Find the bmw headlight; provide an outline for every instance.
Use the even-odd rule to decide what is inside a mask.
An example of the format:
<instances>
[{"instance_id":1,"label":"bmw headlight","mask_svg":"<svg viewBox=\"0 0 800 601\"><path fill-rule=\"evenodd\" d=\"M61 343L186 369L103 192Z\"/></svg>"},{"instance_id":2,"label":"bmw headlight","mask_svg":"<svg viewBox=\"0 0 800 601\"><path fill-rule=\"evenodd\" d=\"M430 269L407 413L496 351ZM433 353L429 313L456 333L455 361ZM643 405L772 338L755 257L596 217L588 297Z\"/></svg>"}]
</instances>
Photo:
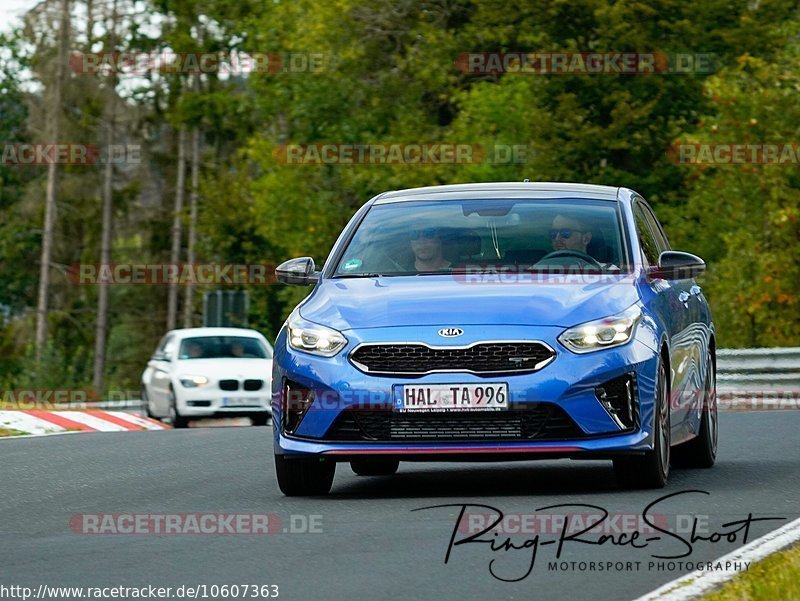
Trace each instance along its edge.
<instances>
[{"instance_id":1,"label":"bmw headlight","mask_svg":"<svg viewBox=\"0 0 800 601\"><path fill-rule=\"evenodd\" d=\"M201 387L208 384L208 378L198 375L183 375L179 378L181 383L184 387L189 388Z\"/></svg>"},{"instance_id":2,"label":"bmw headlight","mask_svg":"<svg viewBox=\"0 0 800 601\"><path fill-rule=\"evenodd\" d=\"M307 321L295 313L288 319L288 331L287 342L292 349L324 357L332 357L342 350L347 345L347 340L342 333L334 329Z\"/></svg>"},{"instance_id":3,"label":"bmw headlight","mask_svg":"<svg viewBox=\"0 0 800 601\"><path fill-rule=\"evenodd\" d=\"M632 339L642 315L640 308L636 304L618 314L578 325L570 328L563 332L558 338L559 342L574 353L586 353L626 344Z\"/></svg>"}]
</instances>

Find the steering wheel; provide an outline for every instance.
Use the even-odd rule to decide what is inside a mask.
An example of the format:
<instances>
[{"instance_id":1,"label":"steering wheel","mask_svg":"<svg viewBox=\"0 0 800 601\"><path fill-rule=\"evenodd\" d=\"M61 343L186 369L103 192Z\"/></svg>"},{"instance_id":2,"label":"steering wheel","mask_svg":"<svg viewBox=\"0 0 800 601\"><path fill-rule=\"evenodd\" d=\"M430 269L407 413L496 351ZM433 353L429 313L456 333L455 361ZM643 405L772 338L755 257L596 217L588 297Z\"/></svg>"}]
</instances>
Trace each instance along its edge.
<instances>
[{"instance_id":1,"label":"steering wheel","mask_svg":"<svg viewBox=\"0 0 800 601\"><path fill-rule=\"evenodd\" d=\"M537 263L537 265L545 262L551 259L564 258L574 258L593 266L602 271L603 269L601 264L591 256L578 250L564 249L566 250L560 250L554 251L544 256Z\"/></svg>"}]
</instances>

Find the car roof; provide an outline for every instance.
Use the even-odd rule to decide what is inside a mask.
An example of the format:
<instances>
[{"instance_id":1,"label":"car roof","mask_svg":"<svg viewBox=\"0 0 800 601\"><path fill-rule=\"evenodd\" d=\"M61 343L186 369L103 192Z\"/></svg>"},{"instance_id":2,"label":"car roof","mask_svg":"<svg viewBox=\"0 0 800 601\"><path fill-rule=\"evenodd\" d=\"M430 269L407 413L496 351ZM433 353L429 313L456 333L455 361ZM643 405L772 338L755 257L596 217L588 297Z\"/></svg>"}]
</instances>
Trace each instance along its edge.
<instances>
[{"instance_id":1,"label":"car roof","mask_svg":"<svg viewBox=\"0 0 800 601\"><path fill-rule=\"evenodd\" d=\"M194 328L187 328L171 330L168 334L175 334L180 338L184 338L196 336L237 336L263 338L265 337L257 330L244 328L220 327L198 327Z\"/></svg>"},{"instance_id":2,"label":"car roof","mask_svg":"<svg viewBox=\"0 0 800 601\"><path fill-rule=\"evenodd\" d=\"M615 201L619 199L620 187L590 184L555 182L495 182L491 183L478 183L432 186L385 192L374 199L374 204L384 204L415 200L435 201L440 200L456 200L472 198L573 198Z\"/></svg>"}]
</instances>

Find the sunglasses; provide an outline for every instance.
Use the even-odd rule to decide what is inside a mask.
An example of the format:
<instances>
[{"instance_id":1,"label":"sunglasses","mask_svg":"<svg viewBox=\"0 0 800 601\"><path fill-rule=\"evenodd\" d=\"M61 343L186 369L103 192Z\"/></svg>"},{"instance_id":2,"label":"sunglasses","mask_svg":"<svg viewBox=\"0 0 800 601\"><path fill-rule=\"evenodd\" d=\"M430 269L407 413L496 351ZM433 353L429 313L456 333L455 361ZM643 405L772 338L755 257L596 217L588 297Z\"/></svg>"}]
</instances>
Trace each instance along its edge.
<instances>
[{"instance_id":1,"label":"sunglasses","mask_svg":"<svg viewBox=\"0 0 800 601\"><path fill-rule=\"evenodd\" d=\"M411 240L418 240L419 238L423 238L432 239L438 236L438 228L426 228L421 230L412 230L410 236Z\"/></svg>"},{"instance_id":2,"label":"sunglasses","mask_svg":"<svg viewBox=\"0 0 800 601\"><path fill-rule=\"evenodd\" d=\"M550 229L550 239L555 240L559 235L563 239L569 239L574 232L577 233L582 231L565 228L563 229Z\"/></svg>"}]
</instances>

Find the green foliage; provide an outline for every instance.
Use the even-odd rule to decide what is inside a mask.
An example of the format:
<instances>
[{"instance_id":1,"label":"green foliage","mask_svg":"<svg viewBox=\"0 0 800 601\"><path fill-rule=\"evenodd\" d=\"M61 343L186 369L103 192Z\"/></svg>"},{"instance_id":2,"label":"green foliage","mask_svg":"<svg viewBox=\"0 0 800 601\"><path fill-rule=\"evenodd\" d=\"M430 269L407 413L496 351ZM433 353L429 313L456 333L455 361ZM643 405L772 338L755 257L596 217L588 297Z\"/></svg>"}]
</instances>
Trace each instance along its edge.
<instances>
[{"instance_id":1,"label":"green foliage","mask_svg":"<svg viewBox=\"0 0 800 601\"><path fill-rule=\"evenodd\" d=\"M672 142L797 142L800 122L796 0L656 0L648 3L605 0L462 0L423 2L412 0L296 0L292 2L149 0L149 22L122 28L117 47L133 51L246 51L322 55L320 72L275 72L203 76L198 90L186 74L157 73L121 80L119 136L145 148L143 165L115 172L114 262L166 262L169 257L178 127L200 127L203 142L197 262L277 264L293 256L310 255L321 265L344 224L367 199L388 189L457 182L532 179L629 185L644 194L667 221L672 246L699 253L711 265L704 285L716 315L721 345L800 344L798 249L798 177L792 167L760 165L709 167L675 165L666 152ZM38 373L29 370L45 171L0 167L0 306L12 309L3 333L0 383L49 382L60 388L90 381L97 290L56 277L52 288L51 347ZM454 66L459 54L476 51L654 52L715 55L716 72L643 75L469 75ZM525 148L524 163L479 161L461 165L292 165L280 160L280 144L338 143L451 143ZM111 289L107 381L110 389L137 389L139 374L163 329L167 291L163 286L119 286ZM24 92L8 67L0 79L0 140L38 141L46 138L46 98L53 79L55 42L44 21L31 19L21 41L1 39L15 61L25 61L40 87ZM101 168L60 168L55 264L99 261ZM63 94L64 138L100 144L108 96L105 78L71 73ZM270 285L249 287L252 325L273 337L290 310L310 290ZM205 288L198 288L196 313ZM30 57L17 49L32 46Z\"/></svg>"},{"instance_id":2,"label":"green foliage","mask_svg":"<svg viewBox=\"0 0 800 601\"><path fill-rule=\"evenodd\" d=\"M720 333L720 343L729 346L797 345L800 340L800 222L800 178L795 161L781 164L741 164L726 166L688 167L691 191L686 204L673 214L676 238L708 259L712 266L707 280L707 293L711 300ZM794 43L773 62L746 56L707 83L707 93L712 109L692 135L681 138L681 142L710 144L737 141L741 143L797 144L800 109L794 100L800 87L800 46Z\"/></svg>"}]
</instances>

